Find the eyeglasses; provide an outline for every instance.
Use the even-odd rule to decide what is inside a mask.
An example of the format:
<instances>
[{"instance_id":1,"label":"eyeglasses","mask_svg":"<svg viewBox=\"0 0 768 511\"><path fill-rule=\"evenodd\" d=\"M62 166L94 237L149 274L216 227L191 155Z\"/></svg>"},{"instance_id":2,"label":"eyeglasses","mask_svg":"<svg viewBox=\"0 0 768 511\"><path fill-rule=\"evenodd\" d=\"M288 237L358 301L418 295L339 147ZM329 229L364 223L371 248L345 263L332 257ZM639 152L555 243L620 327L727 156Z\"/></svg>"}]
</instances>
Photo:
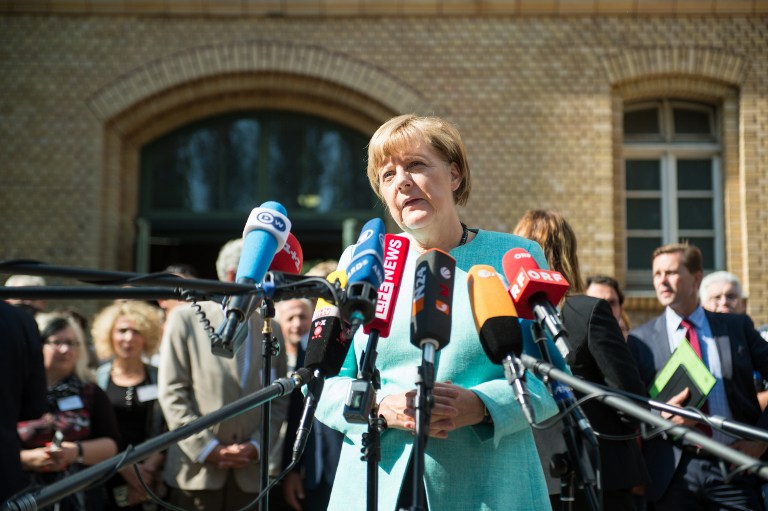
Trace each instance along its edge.
<instances>
[{"instance_id":1,"label":"eyeglasses","mask_svg":"<svg viewBox=\"0 0 768 511\"><path fill-rule=\"evenodd\" d=\"M727 293L729 294L723 294L709 297L708 301L712 303L717 303L721 301L728 302L734 302L739 300L739 295L737 294Z\"/></svg>"},{"instance_id":2,"label":"eyeglasses","mask_svg":"<svg viewBox=\"0 0 768 511\"><path fill-rule=\"evenodd\" d=\"M65 346L69 348L74 348L79 346L81 342L74 340L62 340L59 339L55 340L46 340L44 344L55 347L57 350Z\"/></svg>"}]
</instances>

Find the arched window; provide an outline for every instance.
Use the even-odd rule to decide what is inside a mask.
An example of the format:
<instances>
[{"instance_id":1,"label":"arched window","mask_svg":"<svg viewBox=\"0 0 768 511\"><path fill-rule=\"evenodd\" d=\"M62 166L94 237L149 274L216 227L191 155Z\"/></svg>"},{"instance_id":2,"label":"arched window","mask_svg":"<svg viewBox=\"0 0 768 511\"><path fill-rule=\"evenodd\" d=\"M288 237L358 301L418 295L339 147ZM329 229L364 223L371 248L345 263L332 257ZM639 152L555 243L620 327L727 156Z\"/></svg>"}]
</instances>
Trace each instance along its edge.
<instances>
[{"instance_id":1,"label":"arched window","mask_svg":"<svg viewBox=\"0 0 768 511\"><path fill-rule=\"evenodd\" d=\"M196 244L210 244L208 251L216 252L220 244L240 232L250 210L269 199L283 204L293 225L292 230L304 249L305 259L338 257L342 246L342 226L346 220L363 221L384 214L368 183L365 170L367 136L340 124L320 117L290 112L261 110L232 113L202 120L180 128L146 145L141 151L141 183L140 217L150 224L151 267L154 271L167 262L185 262Z\"/></svg>"},{"instance_id":2,"label":"arched window","mask_svg":"<svg viewBox=\"0 0 768 511\"><path fill-rule=\"evenodd\" d=\"M625 103L623 123L624 143L625 219L627 284L629 288L648 288L651 284L651 254L656 247L669 243L686 241L701 248L705 271L722 268L724 263L723 202L721 163L720 122L715 105L672 99Z\"/></svg>"}]
</instances>

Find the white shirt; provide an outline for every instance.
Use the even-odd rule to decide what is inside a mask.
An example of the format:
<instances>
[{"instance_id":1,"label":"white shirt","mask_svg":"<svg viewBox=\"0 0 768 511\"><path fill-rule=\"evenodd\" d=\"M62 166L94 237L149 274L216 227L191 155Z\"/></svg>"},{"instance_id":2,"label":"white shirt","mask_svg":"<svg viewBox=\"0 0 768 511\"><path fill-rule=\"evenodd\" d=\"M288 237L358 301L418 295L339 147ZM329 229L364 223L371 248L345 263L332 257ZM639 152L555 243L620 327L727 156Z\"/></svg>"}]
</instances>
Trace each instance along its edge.
<instances>
[{"instance_id":1,"label":"white shirt","mask_svg":"<svg viewBox=\"0 0 768 511\"><path fill-rule=\"evenodd\" d=\"M728 419L732 419L731 413L722 377L722 368L718 348L702 306L698 307L687 319L693 324L699 339L703 361L716 380L715 385L710 393L707 401L710 415L717 415ZM675 350L682 339L686 338L686 330L681 324L683 318L668 306L665 310L665 316L667 328L667 336L671 353ZM713 439L724 444L729 444L736 440L731 436L725 434L713 428Z\"/></svg>"}]
</instances>

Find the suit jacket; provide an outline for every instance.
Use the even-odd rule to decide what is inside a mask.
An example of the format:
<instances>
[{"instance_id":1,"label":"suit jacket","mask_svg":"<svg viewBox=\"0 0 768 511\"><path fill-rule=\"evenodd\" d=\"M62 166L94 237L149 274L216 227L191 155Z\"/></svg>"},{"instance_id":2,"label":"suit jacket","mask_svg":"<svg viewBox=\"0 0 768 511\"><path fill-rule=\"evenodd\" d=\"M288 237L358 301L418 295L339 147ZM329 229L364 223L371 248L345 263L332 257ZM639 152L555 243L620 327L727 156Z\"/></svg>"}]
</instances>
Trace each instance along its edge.
<instances>
[{"instance_id":1,"label":"suit jacket","mask_svg":"<svg viewBox=\"0 0 768 511\"><path fill-rule=\"evenodd\" d=\"M27 477L23 472L20 460L21 443L17 431L17 421L40 418L47 410L46 389L46 381L40 336L34 320L30 314L0 300L0 461L0 502L4 502L8 497L24 488L29 482Z\"/></svg>"},{"instance_id":2,"label":"suit jacket","mask_svg":"<svg viewBox=\"0 0 768 511\"><path fill-rule=\"evenodd\" d=\"M314 418L311 431L304 450L298 464L293 470L299 470L303 468L304 474L303 480L304 488L311 491L319 487L321 480L325 482L332 487L343 441L343 435ZM297 430L303 413L305 397L301 389L296 389L291 393L286 432L282 453L283 470L289 465L292 459L293 447L297 434ZM299 344L297 360L297 367L304 367L305 349Z\"/></svg>"},{"instance_id":3,"label":"suit jacket","mask_svg":"<svg viewBox=\"0 0 768 511\"><path fill-rule=\"evenodd\" d=\"M731 412L735 421L764 428L768 427L768 412L761 412L756 396L753 377L754 370L759 371L764 378L768 377L768 345L756 331L750 317L743 315L712 313L704 311L717 346L723 372L723 382ZM648 389L655 376L671 355L667 333L666 318L663 314L631 331L628 342L630 350L638 364L639 374ZM652 501L658 500L664 493L680 460L681 450L663 435L643 443L644 456L653 478L645 495Z\"/></svg>"},{"instance_id":4,"label":"suit jacket","mask_svg":"<svg viewBox=\"0 0 768 511\"><path fill-rule=\"evenodd\" d=\"M591 382L640 395L646 394L634 358L630 353L619 326L612 314L609 304L605 300L579 295L567 298L562 310L563 323L569 334L572 349L566 360L573 374ZM649 478L639 445L636 440L599 440L603 490L627 489L647 483ZM595 400L590 400L581 406L595 431L610 435L629 435L635 431L635 425L618 414L614 409Z\"/></svg>"},{"instance_id":5,"label":"suit jacket","mask_svg":"<svg viewBox=\"0 0 768 511\"><path fill-rule=\"evenodd\" d=\"M166 322L162 343L158 380L158 397L169 429L173 430L262 388L262 364L261 333L263 322L258 314L253 315L251 321L252 342L247 380L244 391L240 384L240 359L245 348L244 344L233 359L212 355L210 340L199 318L192 306L180 306L173 309ZM170 486L186 490L215 490L223 487L230 472L195 460L214 438L224 445L252 441L261 444L262 407L257 407L185 439L169 448L164 473L166 483ZM270 438L269 446L260 445L261 456L265 456L275 443L282 423L287 413L288 395L271 402ZM260 461L232 471L239 486L244 491L256 494L260 489ZM214 328L224 319L221 306L213 302L198 303ZM286 372L286 361L283 349L273 363L272 380ZM280 328L274 328L274 334L281 340Z\"/></svg>"}]
</instances>

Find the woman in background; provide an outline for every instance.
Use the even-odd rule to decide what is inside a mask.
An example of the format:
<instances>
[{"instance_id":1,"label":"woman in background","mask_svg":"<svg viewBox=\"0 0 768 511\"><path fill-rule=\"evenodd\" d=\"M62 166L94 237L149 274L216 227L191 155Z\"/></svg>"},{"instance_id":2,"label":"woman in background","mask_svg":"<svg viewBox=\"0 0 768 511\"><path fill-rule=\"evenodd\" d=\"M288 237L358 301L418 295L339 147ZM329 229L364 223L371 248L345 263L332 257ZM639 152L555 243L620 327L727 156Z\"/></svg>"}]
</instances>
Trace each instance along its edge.
<instances>
[{"instance_id":1,"label":"woman in background","mask_svg":"<svg viewBox=\"0 0 768 511\"><path fill-rule=\"evenodd\" d=\"M119 447L122 452L130 445L135 446L160 433L163 423L161 411L157 402L157 368L144 362L156 351L160 343L162 328L162 315L159 309L141 301L118 301L99 312L95 318L91 332L95 348L100 359L112 359L98 367L97 382L106 393L118 420L122 441ZM106 484L110 495L110 504L106 509L140 509L147 496L132 465L124 468ZM155 491L160 485L164 454L155 453L137 465L139 472L146 485Z\"/></svg>"},{"instance_id":2,"label":"woman in background","mask_svg":"<svg viewBox=\"0 0 768 511\"><path fill-rule=\"evenodd\" d=\"M571 285L561 308L562 319L572 348L566 359L572 373L589 381L641 395L646 392L635 363L626 345L624 337L607 301L583 295L584 287L579 267L576 236L571 226L559 212L548 210L529 210L523 216L513 232L539 243L545 252L551 270L559 271ZM633 488L648 483L648 474L636 439L614 440L599 437L599 442L603 505L606 510L637 510ZM608 435L627 437L636 431L611 408L592 400L583 404L582 408L590 422L594 431ZM554 440L551 430L543 436L537 435L537 443L543 463L555 452L552 448ZM578 491L572 508L578 510L590 510L584 492ZM553 507L559 508L559 488L553 493L553 480L549 480Z\"/></svg>"},{"instance_id":3,"label":"woman in background","mask_svg":"<svg viewBox=\"0 0 768 511\"><path fill-rule=\"evenodd\" d=\"M40 312L36 317L43 342L43 359L46 372L48 412L39 419L18 423L18 432L22 442L21 461L24 469L30 473L34 484L48 485L78 470L83 466L94 465L115 455L120 438L116 420L107 396L92 380L92 374L89 370L84 335L77 322L68 316ZM101 510L104 506L103 486L97 487L70 495L60 502L59 510Z\"/></svg>"}]
</instances>

